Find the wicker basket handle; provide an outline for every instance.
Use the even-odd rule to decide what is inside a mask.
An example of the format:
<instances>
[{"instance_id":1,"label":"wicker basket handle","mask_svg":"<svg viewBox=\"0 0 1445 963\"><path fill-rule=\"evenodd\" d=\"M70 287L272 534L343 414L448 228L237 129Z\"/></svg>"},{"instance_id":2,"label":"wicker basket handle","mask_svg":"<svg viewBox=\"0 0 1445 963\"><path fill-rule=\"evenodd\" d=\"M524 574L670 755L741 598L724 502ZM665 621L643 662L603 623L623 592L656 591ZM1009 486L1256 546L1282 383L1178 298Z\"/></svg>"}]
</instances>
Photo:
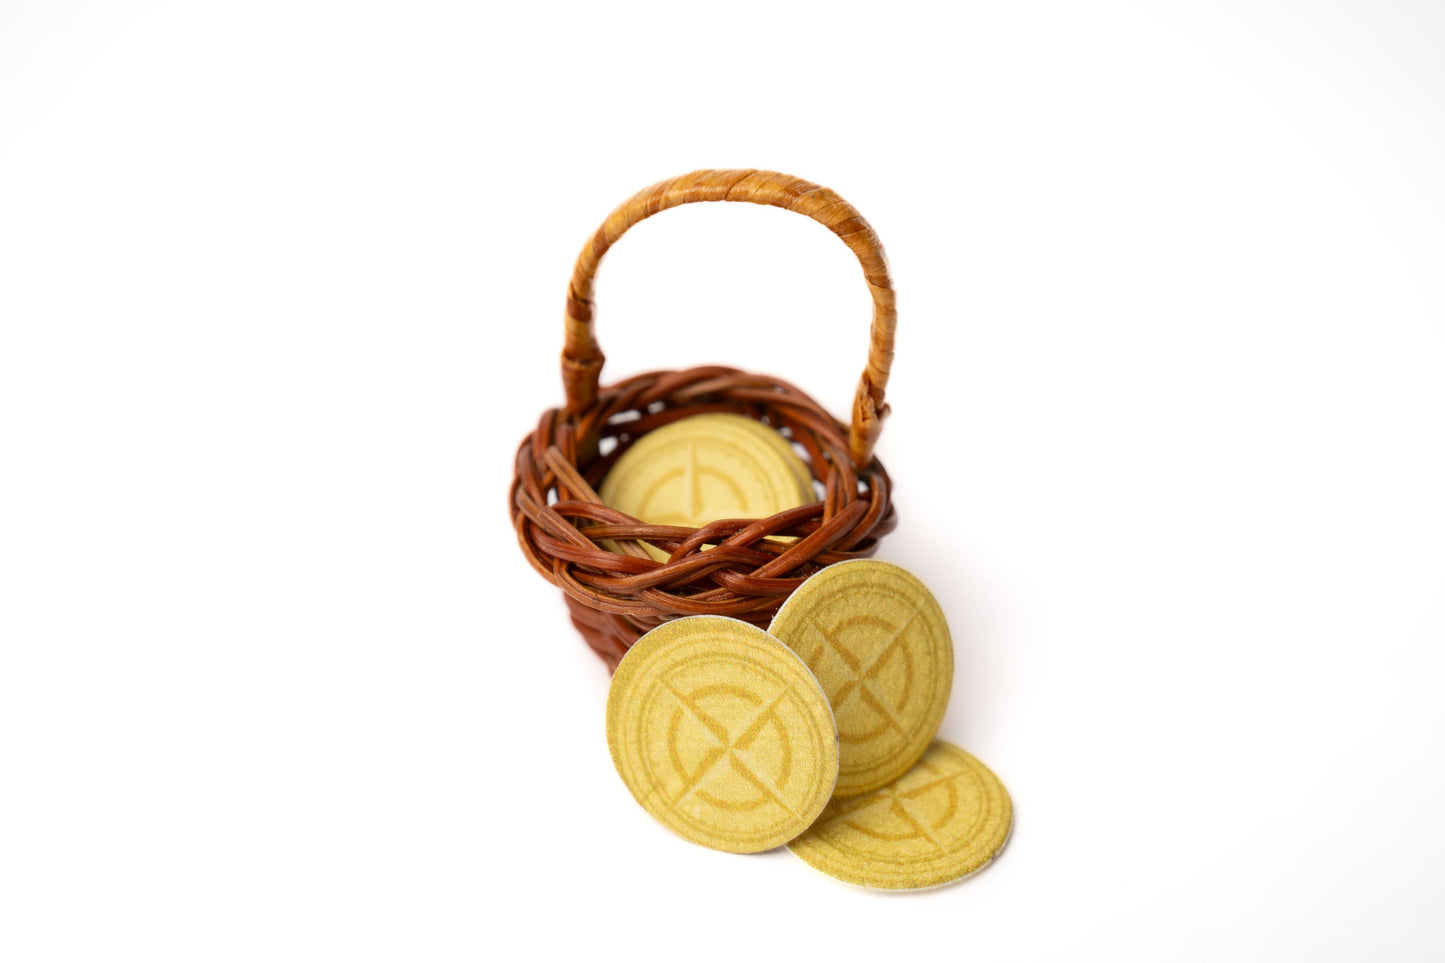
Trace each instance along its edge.
<instances>
[{"instance_id":1,"label":"wicker basket handle","mask_svg":"<svg viewBox=\"0 0 1445 963\"><path fill-rule=\"evenodd\" d=\"M804 214L829 228L847 244L859 260L874 302L868 361L855 396L849 440L850 455L860 469L868 463L888 411L883 398L893 358L896 317L895 295L884 251L873 229L852 206L831 190L789 175L761 170L700 170L646 188L615 209L578 257L568 292L562 369L568 409L577 412L594 403L604 358L594 334L592 293L594 276L605 253L630 227L660 211L683 204L708 201L739 201L773 206Z\"/></svg>"}]
</instances>

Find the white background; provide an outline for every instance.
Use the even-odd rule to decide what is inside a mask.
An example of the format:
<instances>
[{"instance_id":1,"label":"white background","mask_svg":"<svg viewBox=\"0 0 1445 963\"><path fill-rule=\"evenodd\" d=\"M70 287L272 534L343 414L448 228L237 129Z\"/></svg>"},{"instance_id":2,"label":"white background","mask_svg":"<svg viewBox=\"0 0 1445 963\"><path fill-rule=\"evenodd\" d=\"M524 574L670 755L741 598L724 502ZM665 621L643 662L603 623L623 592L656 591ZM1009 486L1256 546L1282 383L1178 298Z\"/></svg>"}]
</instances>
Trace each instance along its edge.
<instances>
[{"instance_id":1,"label":"white background","mask_svg":"<svg viewBox=\"0 0 1445 963\"><path fill-rule=\"evenodd\" d=\"M429 960L567 958L1239 960L1440 959L1445 878L1445 591L1445 5L1417 2L1036 3L912 6L548 4L0 2L0 956L7 960ZM881 896L833 883L787 854L727 857L674 839L637 808L611 768L601 723L608 678L515 546L505 504L514 447L559 395L563 292L575 253L613 206L652 181L709 165L782 169L833 187L863 210L887 245L901 298L898 356L881 456L896 479L901 525L881 551L932 586L954 627L958 674L942 733L993 766L1014 794L1017 831L1000 862L962 885L918 896ZM865 354L868 296L848 250L810 221L759 207L711 205L668 212L630 233L602 267L598 319L610 380L644 369L717 361L782 374L843 413Z\"/></svg>"}]
</instances>

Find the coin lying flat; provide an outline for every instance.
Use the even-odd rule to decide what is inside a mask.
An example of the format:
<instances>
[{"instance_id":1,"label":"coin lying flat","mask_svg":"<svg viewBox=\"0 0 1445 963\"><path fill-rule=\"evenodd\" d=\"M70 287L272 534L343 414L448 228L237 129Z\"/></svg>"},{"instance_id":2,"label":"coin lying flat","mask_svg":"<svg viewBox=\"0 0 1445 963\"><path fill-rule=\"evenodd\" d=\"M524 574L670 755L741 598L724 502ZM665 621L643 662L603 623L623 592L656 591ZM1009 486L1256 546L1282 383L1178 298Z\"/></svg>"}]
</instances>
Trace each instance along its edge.
<instances>
[{"instance_id":1,"label":"coin lying flat","mask_svg":"<svg viewBox=\"0 0 1445 963\"><path fill-rule=\"evenodd\" d=\"M646 433L619 458L605 477L598 495L605 504L648 523L696 528L723 518L764 518L815 500L810 472L785 439L773 429L749 417L726 413L707 413L686 418ZM648 553L661 562L667 560L667 553L645 542Z\"/></svg>"},{"instance_id":2,"label":"coin lying flat","mask_svg":"<svg viewBox=\"0 0 1445 963\"><path fill-rule=\"evenodd\" d=\"M832 564L804 582L783 605L768 630L805 660L827 692L836 718L841 746L837 795L856 795L880 788L901 776L921 757L939 728L949 698L953 669L952 643L944 616L936 600L917 578L895 565L865 558Z\"/></svg>"},{"instance_id":3,"label":"coin lying flat","mask_svg":"<svg viewBox=\"0 0 1445 963\"><path fill-rule=\"evenodd\" d=\"M788 845L791 850L811 866L838 879L866 887L895 890L928 888L960 880L989 864L1006 845L1012 829L1012 800L996 776L972 755L945 741L935 741L915 766L897 782L863 796L834 800L808 832Z\"/></svg>"},{"instance_id":4,"label":"coin lying flat","mask_svg":"<svg viewBox=\"0 0 1445 963\"><path fill-rule=\"evenodd\" d=\"M698 616L668 622L640 638L620 661L609 690L606 725L609 747L618 773L641 806L679 836L711 848L738 853L760 852L784 844L806 830L830 800L837 774L838 750L832 714L821 687L798 655L757 627L722 616Z\"/></svg>"}]
</instances>

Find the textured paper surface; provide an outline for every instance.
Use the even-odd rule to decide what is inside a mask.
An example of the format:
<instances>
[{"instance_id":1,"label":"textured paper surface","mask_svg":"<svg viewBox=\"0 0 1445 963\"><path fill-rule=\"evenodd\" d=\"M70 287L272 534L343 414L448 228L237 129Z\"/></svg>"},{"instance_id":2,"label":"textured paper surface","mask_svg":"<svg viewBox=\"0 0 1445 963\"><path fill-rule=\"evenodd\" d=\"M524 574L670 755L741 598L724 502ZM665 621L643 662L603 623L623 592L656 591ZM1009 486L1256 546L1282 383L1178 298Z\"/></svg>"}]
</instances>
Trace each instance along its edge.
<instances>
[{"instance_id":1,"label":"textured paper surface","mask_svg":"<svg viewBox=\"0 0 1445 963\"><path fill-rule=\"evenodd\" d=\"M599 494L604 503L648 523L696 527L724 518L763 518L815 500L810 473L782 435L753 419L736 414L710 413L685 418L647 433L622 455L604 478ZM660 562L669 556L652 545L643 545Z\"/></svg>"},{"instance_id":2,"label":"textured paper surface","mask_svg":"<svg viewBox=\"0 0 1445 963\"><path fill-rule=\"evenodd\" d=\"M810 667L828 695L836 718L841 746L837 795L858 795L886 785L904 774L920 758L937 732L948 703L953 675L952 643L943 613L932 594L918 579L897 565L866 559L838 563L824 569L800 586L779 610L768 631L797 652Z\"/></svg>"},{"instance_id":3,"label":"textured paper surface","mask_svg":"<svg viewBox=\"0 0 1445 963\"><path fill-rule=\"evenodd\" d=\"M741 621L715 616L700 616L668 622L643 636L621 661L611 683L607 708L607 738L616 769L638 802L664 825L686 839L715 849L741 853L760 852L784 844L806 830L830 800L837 775L838 749L832 713L820 685L797 655L762 630Z\"/></svg>"},{"instance_id":4,"label":"textured paper surface","mask_svg":"<svg viewBox=\"0 0 1445 963\"><path fill-rule=\"evenodd\" d=\"M896 783L860 797L835 799L811 829L788 846L793 852L816 869L846 882L879 889L923 889L957 881L985 867L1006 845L1012 829L1011 798L997 777L975 757L947 742L935 741L917 764Z\"/></svg>"}]
</instances>

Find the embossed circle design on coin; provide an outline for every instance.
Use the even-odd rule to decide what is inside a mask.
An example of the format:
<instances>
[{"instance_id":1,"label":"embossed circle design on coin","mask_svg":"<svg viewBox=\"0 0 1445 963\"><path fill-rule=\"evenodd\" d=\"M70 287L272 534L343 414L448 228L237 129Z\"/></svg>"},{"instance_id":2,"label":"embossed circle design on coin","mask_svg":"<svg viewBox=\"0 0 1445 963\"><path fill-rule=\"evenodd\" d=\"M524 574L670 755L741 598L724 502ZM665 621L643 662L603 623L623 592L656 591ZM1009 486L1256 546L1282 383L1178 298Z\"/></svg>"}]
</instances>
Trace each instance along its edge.
<instances>
[{"instance_id":1,"label":"embossed circle design on coin","mask_svg":"<svg viewBox=\"0 0 1445 963\"><path fill-rule=\"evenodd\" d=\"M984 764L962 749L941 740L933 742L920 761L897 782L863 796L834 800L807 833L790 843L789 848L811 866L837 879L863 886L882 889L922 889L957 881L987 866L1005 847L1012 829L1012 800L1000 781Z\"/></svg>"},{"instance_id":2,"label":"embossed circle design on coin","mask_svg":"<svg viewBox=\"0 0 1445 963\"><path fill-rule=\"evenodd\" d=\"M937 732L948 703L953 673L952 643L944 616L935 598L914 575L893 564L861 558L831 565L808 580L782 605L768 631L796 651L806 661L827 692L836 717L840 743L839 796L859 795L887 784L905 773L922 755Z\"/></svg>"},{"instance_id":3,"label":"embossed circle design on coin","mask_svg":"<svg viewBox=\"0 0 1445 963\"><path fill-rule=\"evenodd\" d=\"M722 518L764 518L815 500L809 469L778 432L748 417L726 413L709 413L685 418L647 433L631 446L609 470L598 493L604 503L647 523L696 528ZM643 545L654 558L664 562L669 555L652 545Z\"/></svg>"},{"instance_id":4,"label":"embossed circle design on coin","mask_svg":"<svg viewBox=\"0 0 1445 963\"><path fill-rule=\"evenodd\" d=\"M800 657L759 628L721 616L698 616L668 622L644 635L621 660L609 689L606 729L612 759L625 784L643 808L680 836L711 848L738 853L760 852L784 844L806 830L830 800L837 774L838 748L832 713L822 689Z\"/></svg>"}]
</instances>

